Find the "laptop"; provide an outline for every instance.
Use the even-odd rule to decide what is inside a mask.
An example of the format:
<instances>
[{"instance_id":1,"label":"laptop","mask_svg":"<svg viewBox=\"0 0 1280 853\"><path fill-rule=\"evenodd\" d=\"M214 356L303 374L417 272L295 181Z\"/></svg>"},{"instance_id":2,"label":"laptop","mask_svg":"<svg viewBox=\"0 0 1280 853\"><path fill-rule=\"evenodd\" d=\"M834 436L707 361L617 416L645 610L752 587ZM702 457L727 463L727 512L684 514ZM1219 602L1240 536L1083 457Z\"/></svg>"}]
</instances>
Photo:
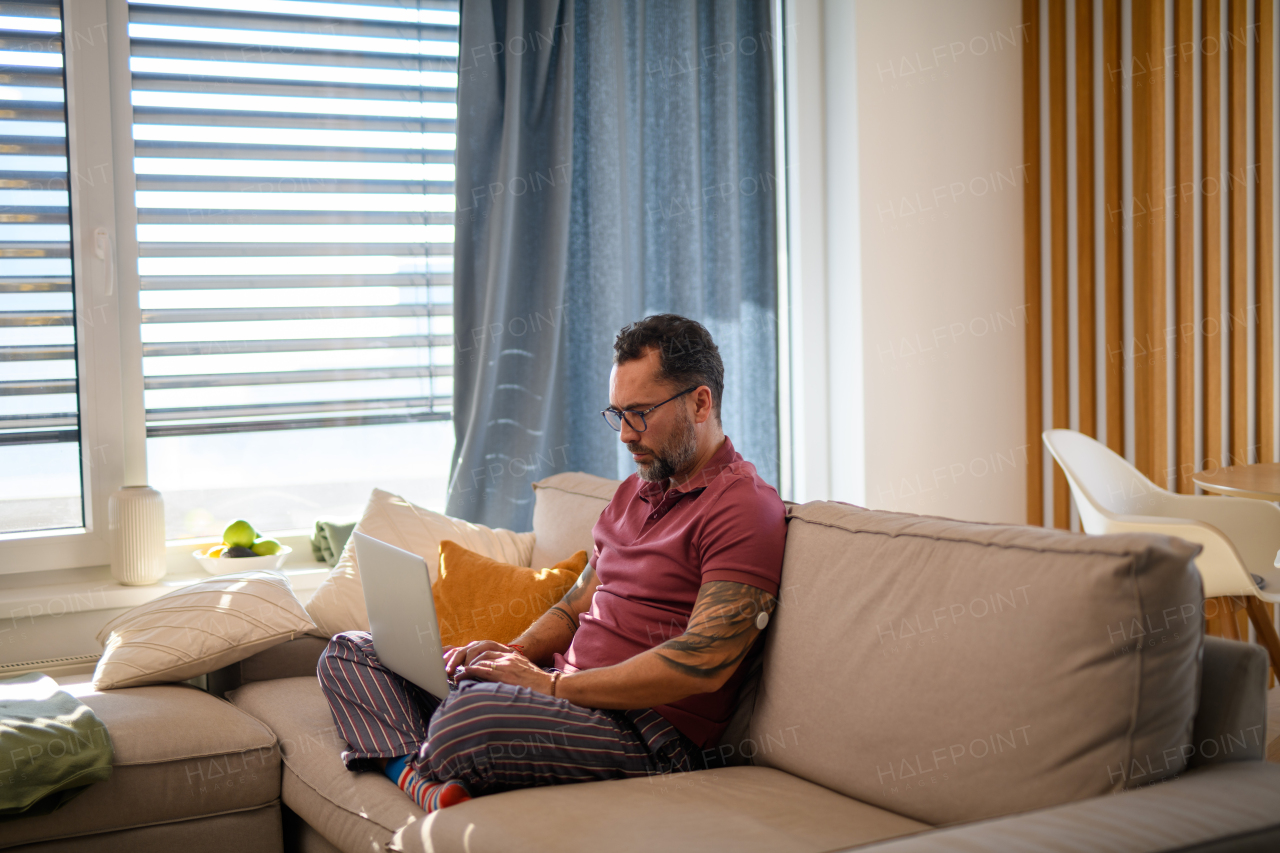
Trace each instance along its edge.
<instances>
[{"instance_id":1,"label":"laptop","mask_svg":"<svg viewBox=\"0 0 1280 853\"><path fill-rule=\"evenodd\" d=\"M397 674L441 700L448 695L450 686L445 667L439 629L430 584L428 569L423 558L356 531L353 536L374 647L379 661Z\"/></svg>"}]
</instances>

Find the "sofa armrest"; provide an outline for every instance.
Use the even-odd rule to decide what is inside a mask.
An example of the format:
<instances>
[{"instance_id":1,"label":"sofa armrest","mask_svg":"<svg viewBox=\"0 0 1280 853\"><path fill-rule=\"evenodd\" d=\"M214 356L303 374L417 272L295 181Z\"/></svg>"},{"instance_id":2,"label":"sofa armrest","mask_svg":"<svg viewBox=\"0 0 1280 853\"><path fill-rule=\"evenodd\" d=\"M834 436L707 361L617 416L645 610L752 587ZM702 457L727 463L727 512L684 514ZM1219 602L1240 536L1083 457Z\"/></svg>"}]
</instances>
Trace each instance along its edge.
<instances>
[{"instance_id":1,"label":"sofa armrest","mask_svg":"<svg viewBox=\"0 0 1280 853\"><path fill-rule=\"evenodd\" d=\"M1033 850L1043 853L1095 853L1099 851L1213 853L1226 849L1257 850L1280 850L1280 766L1261 761L1244 761L1213 765L1152 786L1088 799L1033 812L936 830L860 849L882 853L952 853L957 850L976 851Z\"/></svg>"},{"instance_id":2,"label":"sofa armrest","mask_svg":"<svg viewBox=\"0 0 1280 853\"><path fill-rule=\"evenodd\" d=\"M1204 640L1198 708L1194 722L1192 745L1193 751L1188 760L1188 768L1194 768L1228 761L1260 760L1265 757L1267 707L1266 696L1268 657L1263 647L1206 635Z\"/></svg>"}]
</instances>

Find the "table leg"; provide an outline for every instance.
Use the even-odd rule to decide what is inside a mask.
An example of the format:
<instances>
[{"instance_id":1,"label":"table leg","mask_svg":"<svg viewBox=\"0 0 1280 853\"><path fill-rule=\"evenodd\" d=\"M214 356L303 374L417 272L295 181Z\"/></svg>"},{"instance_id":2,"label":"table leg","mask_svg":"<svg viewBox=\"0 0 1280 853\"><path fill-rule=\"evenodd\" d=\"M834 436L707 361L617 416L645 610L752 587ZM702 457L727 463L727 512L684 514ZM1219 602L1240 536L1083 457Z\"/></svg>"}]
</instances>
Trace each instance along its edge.
<instances>
[{"instance_id":1,"label":"table leg","mask_svg":"<svg viewBox=\"0 0 1280 853\"><path fill-rule=\"evenodd\" d=\"M1223 596L1206 600L1206 616L1207 620L1206 633L1237 641L1241 640L1239 629L1236 619L1237 603L1233 597ZM1214 604L1212 608L1207 605L1210 601Z\"/></svg>"}]
</instances>

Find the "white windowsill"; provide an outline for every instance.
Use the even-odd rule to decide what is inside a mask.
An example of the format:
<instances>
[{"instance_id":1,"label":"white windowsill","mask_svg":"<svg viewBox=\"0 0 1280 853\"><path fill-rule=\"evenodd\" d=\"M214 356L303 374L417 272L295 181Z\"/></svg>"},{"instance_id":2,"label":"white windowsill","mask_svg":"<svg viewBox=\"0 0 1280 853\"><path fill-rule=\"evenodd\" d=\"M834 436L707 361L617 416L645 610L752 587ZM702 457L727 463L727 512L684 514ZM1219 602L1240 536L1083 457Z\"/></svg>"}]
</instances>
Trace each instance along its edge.
<instances>
[{"instance_id":1,"label":"white windowsill","mask_svg":"<svg viewBox=\"0 0 1280 853\"><path fill-rule=\"evenodd\" d=\"M43 615L60 616L68 613L129 608L144 604L178 588L216 576L205 573L190 553L205 542L193 540L168 542L167 556L168 572L156 583L144 586L123 585L113 579L108 565L55 572L39 572L2 576L6 583L0 589L0 618L28 619ZM304 602L327 576L330 569L327 565L313 560L308 536L303 532L276 536L281 542L294 548L282 570L298 598Z\"/></svg>"}]
</instances>

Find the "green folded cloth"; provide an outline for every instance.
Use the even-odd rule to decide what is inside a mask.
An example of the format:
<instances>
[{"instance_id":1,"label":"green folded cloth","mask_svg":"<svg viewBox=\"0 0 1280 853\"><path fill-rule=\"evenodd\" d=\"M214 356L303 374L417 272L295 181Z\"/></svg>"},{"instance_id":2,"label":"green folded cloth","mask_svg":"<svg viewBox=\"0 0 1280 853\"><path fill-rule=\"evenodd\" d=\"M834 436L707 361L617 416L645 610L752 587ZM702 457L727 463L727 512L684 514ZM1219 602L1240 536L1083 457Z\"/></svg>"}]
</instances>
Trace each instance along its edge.
<instances>
[{"instance_id":1,"label":"green folded cloth","mask_svg":"<svg viewBox=\"0 0 1280 853\"><path fill-rule=\"evenodd\" d=\"M331 567L336 566L344 547L355 528L358 522L336 522L322 519L316 521L315 531L311 539L312 552L315 559L324 562Z\"/></svg>"},{"instance_id":2,"label":"green folded cloth","mask_svg":"<svg viewBox=\"0 0 1280 853\"><path fill-rule=\"evenodd\" d=\"M36 672L0 680L0 821L52 812L74 797L90 784L111 778L113 746L105 726L89 707L65 691L49 676Z\"/></svg>"}]
</instances>

